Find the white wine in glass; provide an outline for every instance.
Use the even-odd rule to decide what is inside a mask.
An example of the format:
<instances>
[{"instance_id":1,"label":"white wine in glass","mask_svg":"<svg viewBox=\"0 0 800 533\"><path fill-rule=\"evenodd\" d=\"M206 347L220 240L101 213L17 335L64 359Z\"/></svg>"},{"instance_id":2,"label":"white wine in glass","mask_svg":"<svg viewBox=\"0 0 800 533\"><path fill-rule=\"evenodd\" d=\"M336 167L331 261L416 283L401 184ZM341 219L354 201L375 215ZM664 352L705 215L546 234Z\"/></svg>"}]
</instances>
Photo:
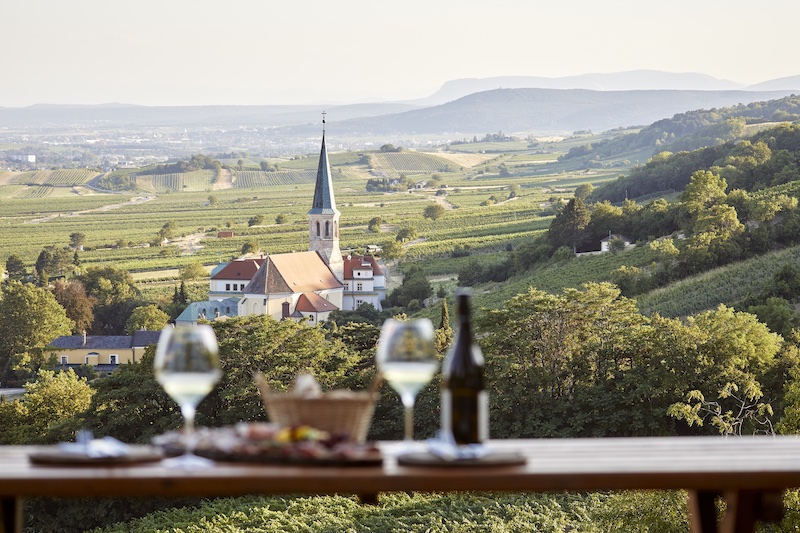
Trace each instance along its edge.
<instances>
[{"instance_id":1,"label":"white wine in glass","mask_svg":"<svg viewBox=\"0 0 800 533\"><path fill-rule=\"evenodd\" d=\"M184 421L185 454L164 462L168 466L183 468L196 468L212 465L211 461L197 456L193 453L194 443L194 423L196 407L211 391L221 376L217 341L212 328L207 325L168 327L163 330L159 339L154 362L154 371L157 380L171 398L179 404Z\"/></svg>"},{"instance_id":2,"label":"white wine in glass","mask_svg":"<svg viewBox=\"0 0 800 533\"><path fill-rule=\"evenodd\" d=\"M404 440L409 441L413 440L413 409L417 394L432 378L439 366L434 343L434 327L429 319L420 319L409 321L401 321L394 319L387 319L382 328L376 353L376 362L378 370L394 390L399 394L404 407L405 420L404 429Z\"/></svg>"}]
</instances>

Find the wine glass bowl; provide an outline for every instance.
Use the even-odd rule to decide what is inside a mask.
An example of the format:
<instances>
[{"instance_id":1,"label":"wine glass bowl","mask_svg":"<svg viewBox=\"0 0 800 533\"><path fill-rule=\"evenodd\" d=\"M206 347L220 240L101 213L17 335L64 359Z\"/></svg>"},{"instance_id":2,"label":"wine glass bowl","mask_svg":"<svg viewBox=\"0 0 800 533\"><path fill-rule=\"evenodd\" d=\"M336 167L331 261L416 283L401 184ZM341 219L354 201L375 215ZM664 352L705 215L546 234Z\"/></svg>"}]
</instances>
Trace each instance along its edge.
<instances>
[{"instance_id":1,"label":"wine glass bowl","mask_svg":"<svg viewBox=\"0 0 800 533\"><path fill-rule=\"evenodd\" d=\"M413 409L417 394L432 378L438 367L439 362L437 358L434 341L435 336L433 325L429 319L418 319L410 321L402 321L394 319L387 319L382 328L376 353L376 366L383 377L399 395L403 404L405 417L404 438L408 441L413 440Z\"/></svg>"},{"instance_id":2,"label":"wine glass bowl","mask_svg":"<svg viewBox=\"0 0 800 533\"><path fill-rule=\"evenodd\" d=\"M195 413L197 405L209 394L221 376L217 341L212 328L207 325L168 327L162 331L157 347L154 363L155 378L168 394L180 407L184 422L185 454L170 460L169 466L191 468L207 466L211 462L193 454Z\"/></svg>"}]
</instances>

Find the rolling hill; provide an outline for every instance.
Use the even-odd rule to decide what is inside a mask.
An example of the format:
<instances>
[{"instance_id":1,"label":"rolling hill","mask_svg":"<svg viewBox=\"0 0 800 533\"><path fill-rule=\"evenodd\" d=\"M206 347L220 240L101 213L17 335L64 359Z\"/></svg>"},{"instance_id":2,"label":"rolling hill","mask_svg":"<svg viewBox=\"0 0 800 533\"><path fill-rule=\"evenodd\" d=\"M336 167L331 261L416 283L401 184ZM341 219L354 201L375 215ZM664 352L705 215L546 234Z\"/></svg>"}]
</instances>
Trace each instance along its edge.
<instances>
[{"instance_id":1,"label":"rolling hill","mask_svg":"<svg viewBox=\"0 0 800 533\"><path fill-rule=\"evenodd\" d=\"M490 132L569 133L578 130L601 131L640 124L648 124L690 109L706 109L780 98L788 95L786 92L710 91L609 91L538 89L497 89L469 95L446 104L389 115L349 120L337 124L337 130L345 135L436 134L479 134ZM286 128L298 134L304 128Z\"/></svg>"}]
</instances>

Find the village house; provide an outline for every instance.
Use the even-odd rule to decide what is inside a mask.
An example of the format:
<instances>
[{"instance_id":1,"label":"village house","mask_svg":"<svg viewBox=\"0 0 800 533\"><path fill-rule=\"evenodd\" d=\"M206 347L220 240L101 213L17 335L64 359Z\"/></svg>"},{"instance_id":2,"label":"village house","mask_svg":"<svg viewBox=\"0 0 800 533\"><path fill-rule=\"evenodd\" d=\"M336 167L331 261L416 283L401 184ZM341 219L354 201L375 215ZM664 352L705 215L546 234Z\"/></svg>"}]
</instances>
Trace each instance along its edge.
<instances>
[{"instance_id":1,"label":"village house","mask_svg":"<svg viewBox=\"0 0 800 533\"><path fill-rule=\"evenodd\" d=\"M213 269L210 274L209 300L217 300L244 296L243 290L264 262L264 258L248 259L244 258L221 264Z\"/></svg>"},{"instance_id":2,"label":"village house","mask_svg":"<svg viewBox=\"0 0 800 533\"><path fill-rule=\"evenodd\" d=\"M373 256L349 255L344 260L344 280L343 309L354 310L364 303L370 304L378 310L382 310L382 301L386 300L385 277L384 271Z\"/></svg>"},{"instance_id":3,"label":"village house","mask_svg":"<svg viewBox=\"0 0 800 533\"><path fill-rule=\"evenodd\" d=\"M119 365L140 361L145 349L152 344L157 344L161 331L145 331L136 331L133 335L111 336L89 336L85 332L81 335L63 336L57 338L51 342L46 351L55 355L57 364L62 368L79 367L83 365L91 366L95 371L101 374L107 374L116 369Z\"/></svg>"}]
</instances>

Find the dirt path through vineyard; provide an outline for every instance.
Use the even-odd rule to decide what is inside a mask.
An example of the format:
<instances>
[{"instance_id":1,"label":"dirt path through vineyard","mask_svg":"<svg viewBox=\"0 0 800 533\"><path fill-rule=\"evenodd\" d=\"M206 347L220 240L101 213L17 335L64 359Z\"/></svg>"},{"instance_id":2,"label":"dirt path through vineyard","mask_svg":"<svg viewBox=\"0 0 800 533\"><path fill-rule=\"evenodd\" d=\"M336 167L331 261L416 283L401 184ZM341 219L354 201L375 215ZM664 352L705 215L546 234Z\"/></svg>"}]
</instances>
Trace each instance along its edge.
<instances>
[{"instance_id":1,"label":"dirt path through vineyard","mask_svg":"<svg viewBox=\"0 0 800 533\"><path fill-rule=\"evenodd\" d=\"M216 182L212 186L212 190L224 190L233 188L232 174L230 170L222 168L224 169L220 169Z\"/></svg>"}]
</instances>

